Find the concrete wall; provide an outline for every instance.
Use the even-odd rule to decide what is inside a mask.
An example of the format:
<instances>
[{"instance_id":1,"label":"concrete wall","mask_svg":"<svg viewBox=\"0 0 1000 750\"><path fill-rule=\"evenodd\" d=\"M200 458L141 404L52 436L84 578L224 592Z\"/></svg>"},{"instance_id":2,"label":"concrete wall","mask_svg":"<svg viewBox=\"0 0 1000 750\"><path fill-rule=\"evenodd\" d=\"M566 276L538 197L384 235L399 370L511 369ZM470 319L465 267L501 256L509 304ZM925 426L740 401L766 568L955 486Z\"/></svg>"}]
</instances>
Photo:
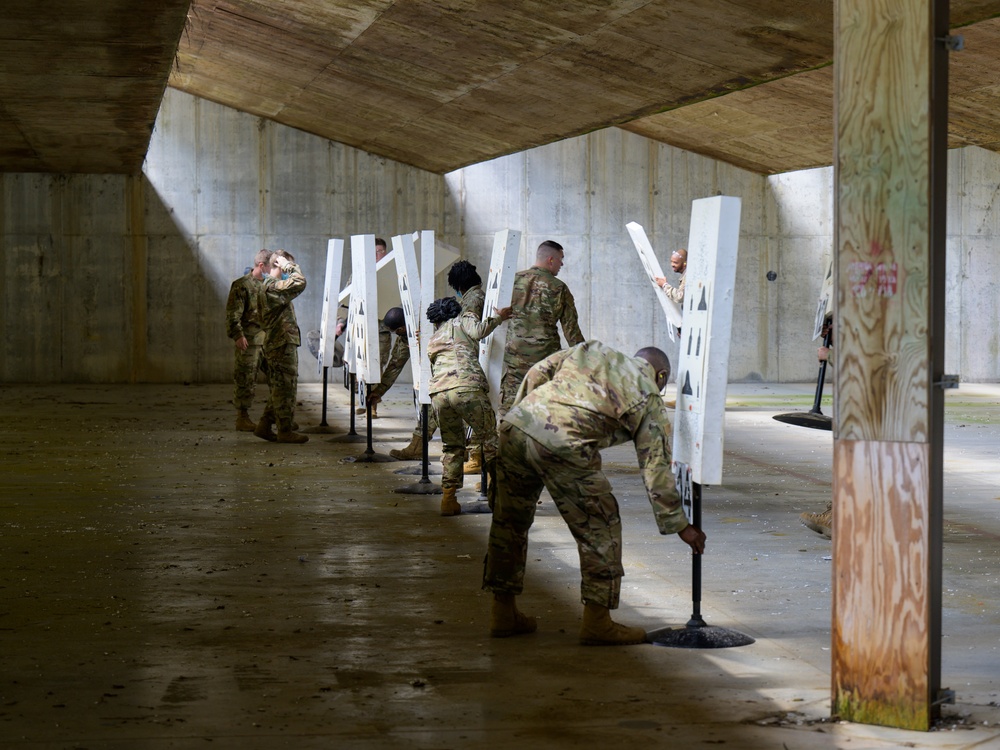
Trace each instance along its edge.
<instances>
[{"instance_id":1,"label":"concrete wall","mask_svg":"<svg viewBox=\"0 0 1000 750\"><path fill-rule=\"evenodd\" d=\"M790 236L788 270L769 283L767 272L781 272L784 231L829 235L829 207L814 199L813 216L800 216L796 223L780 203L800 180L811 189L818 180L813 174L789 178L789 187L776 191L766 178L613 128L473 166L448 175L448 183L461 206L461 242L473 263L486 265L495 229L505 225L523 232L521 268L531 264L535 247L544 239L555 239L566 248L566 264L560 274L575 295L584 334L629 352L652 343L673 354L677 347L669 341L666 321L624 225L632 220L642 224L669 277L669 253L688 242L692 199L723 194L742 199L741 229L730 365L731 380L807 380L816 378L815 348L801 318L813 316L823 269L817 253L830 245L830 238L814 240L812 250ZM784 335L793 335L794 343L788 346L796 356L786 359L781 356Z\"/></svg>"},{"instance_id":2,"label":"concrete wall","mask_svg":"<svg viewBox=\"0 0 1000 750\"><path fill-rule=\"evenodd\" d=\"M426 228L443 234L454 218L442 177L262 120L168 89L160 111L142 177L0 174L0 244L8 261L0 310L0 331L3 335L0 382L221 382L231 378L233 347L225 335L224 308L230 282L242 273L260 247L287 248L303 266L310 284L295 304L302 333L319 326L327 239L368 232L386 236ZM304 380L318 380L315 361L303 347L299 365Z\"/></svg>"},{"instance_id":3,"label":"concrete wall","mask_svg":"<svg viewBox=\"0 0 1000 750\"><path fill-rule=\"evenodd\" d=\"M691 200L720 193L741 197L743 205L730 370L731 380L810 381L817 375L812 325L821 279L832 245L832 169L820 169L765 178L613 128L437 176L168 90L156 125L143 177L0 174L0 243L7 261L0 316L3 338L0 382L224 382L230 378L231 347L224 333L223 309L228 287L259 247L286 247L302 262L311 285L295 305L303 332L319 326L326 239L365 232L389 236L418 229L434 229L442 240L461 249L485 274L494 231L507 227L523 232L521 267L527 267L540 240L553 238L567 247L562 277L575 293L584 333L627 351L652 343L672 351L662 314L623 225L633 220L643 224L665 267L670 250L687 244ZM1000 215L996 203L1000 156L974 148L951 152L949 180L947 369L973 381L1000 381L998 304ZM315 361L301 350L302 380L317 380Z\"/></svg>"}]
</instances>

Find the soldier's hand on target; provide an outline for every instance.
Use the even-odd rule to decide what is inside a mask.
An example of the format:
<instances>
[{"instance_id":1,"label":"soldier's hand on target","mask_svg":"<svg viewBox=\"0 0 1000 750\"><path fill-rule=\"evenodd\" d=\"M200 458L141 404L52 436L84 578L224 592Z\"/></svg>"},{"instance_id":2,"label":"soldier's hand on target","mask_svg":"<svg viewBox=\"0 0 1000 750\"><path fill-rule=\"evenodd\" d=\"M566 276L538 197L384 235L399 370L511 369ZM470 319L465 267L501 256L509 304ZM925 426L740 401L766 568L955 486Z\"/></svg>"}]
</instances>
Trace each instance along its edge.
<instances>
[{"instance_id":1,"label":"soldier's hand on target","mask_svg":"<svg viewBox=\"0 0 1000 750\"><path fill-rule=\"evenodd\" d=\"M701 554L704 552L706 537L705 533L699 528L693 525L689 525L677 534L679 537L692 548L694 554Z\"/></svg>"}]
</instances>

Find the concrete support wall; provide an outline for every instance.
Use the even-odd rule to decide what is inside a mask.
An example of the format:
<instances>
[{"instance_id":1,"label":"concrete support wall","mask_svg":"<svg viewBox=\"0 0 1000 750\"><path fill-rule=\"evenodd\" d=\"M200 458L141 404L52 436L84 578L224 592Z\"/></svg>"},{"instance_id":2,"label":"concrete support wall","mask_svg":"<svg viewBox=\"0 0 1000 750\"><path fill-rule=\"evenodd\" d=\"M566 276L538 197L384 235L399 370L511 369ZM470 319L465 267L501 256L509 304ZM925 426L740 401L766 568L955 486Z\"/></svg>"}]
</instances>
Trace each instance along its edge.
<instances>
[{"instance_id":1,"label":"concrete support wall","mask_svg":"<svg viewBox=\"0 0 1000 750\"><path fill-rule=\"evenodd\" d=\"M779 373L770 351L773 346L773 309L766 274L777 250L771 230L775 208L764 177L612 128L470 167L448 175L448 183L461 204L461 241L471 261L478 265L487 263L494 230L506 226L523 232L521 268L531 265L538 243L551 238L564 245L566 262L559 276L570 286L576 299L584 335L630 352L647 345L658 345L672 355L666 321L624 225L632 220L642 224L670 277L668 258L673 249L687 246L692 199L721 194L738 196L744 201L737 278L742 280L736 301L730 372L734 379L775 380Z\"/></svg>"},{"instance_id":2,"label":"concrete support wall","mask_svg":"<svg viewBox=\"0 0 1000 750\"><path fill-rule=\"evenodd\" d=\"M230 378L231 348L224 332L224 305L229 285L260 247L287 248L303 263L310 285L295 306L303 332L318 327L327 238L361 232L390 235L431 228L485 271L495 231L508 227L523 232L521 267L529 266L538 242L551 237L566 246L566 264L561 274L576 296L584 334L628 351L653 343L672 352L664 319L624 227L629 220L643 224L666 269L670 251L687 243L691 200L721 193L741 197L743 204L730 374L732 380L811 381L817 372L812 324L823 271L832 247L832 169L818 169L766 178L612 128L459 170L444 177L417 170L168 89L158 119L142 177L0 174L0 246L7 262L0 307L0 382L224 382ZM947 369L971 381L1000 381L1000 256L999 155L971 148L950 152L949 199ZM317 380L315 361L303 347L300 367L302 380Z\"/></svg>"},{"instance_id":3,"label":"concrete support wall","mask_svg":"<svg viewBox=\"0 0 1000 750\"><path fill-rule=\"evenodd\" d=\"M367 231L384 236L428 228L444 235L454 215L442 177L240 113L169 89L161 107L142 177L0 174L0 244L9 265L2 282L0 382L221 382L231 378L232 346L225 334L224 308L230 282L242 274L260 247L288 249L302 265L310 285L295 305L302 333L319 326L327 239ZM303 346L299 367L303 380L318 380L315 361Z\"/></svg>"}]
</instances>

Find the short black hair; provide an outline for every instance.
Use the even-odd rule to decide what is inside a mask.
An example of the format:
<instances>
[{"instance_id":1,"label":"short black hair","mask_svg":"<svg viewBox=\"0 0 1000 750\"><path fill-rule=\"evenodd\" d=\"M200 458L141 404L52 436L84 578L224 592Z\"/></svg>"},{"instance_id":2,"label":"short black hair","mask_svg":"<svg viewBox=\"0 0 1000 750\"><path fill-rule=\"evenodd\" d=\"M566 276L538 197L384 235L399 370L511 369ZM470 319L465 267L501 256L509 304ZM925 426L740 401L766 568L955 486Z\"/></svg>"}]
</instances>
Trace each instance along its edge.
<instances>
[{"instance_id":1,"label":"short black hair","mask_svg":"<svg viewBox=\"0 0 1000 750\"><path fill-rule=\"evenodd\" d=\"M447 297L436 300L429 305L426 314L429 321L436 326L441 324L458 316L461 312L461 304L453 297Z\"/></svg>"},{"instance_id":2,"label":"short black hair","mask_svg":"<svg viewBox=\"0 0 1000 750\"><path fill-rule=\"evenodd\" d=\"M400 328L405 326L405 315L402 307L397 306L389 309L383 318L384 325L392 331L395 331Z\"/></svg>"},{"instance_id":3,"label":"short black hair","mask_svg":"<svg viewBox=\"0 0 1000 750\"><path fill-rule=\"evenodd\" d=\"M645 347L636 352L635 357L643 359L651 365L655 372L665 371L667 380L671 373L671 367L669 359L665 352L656 347Z\"/></svg>"},{"instance_id":4,"label":"short black hair","mask_svg":"<svg viewBox=\"0 0 1000 750\"><path fill-rule=\"evenodd\" d=\"M458 260L452 266L449 271L447 280L450 287L461 293L475 286L482 284L482 280L477 271L476 266L465 260Z\"/></svg>"}]
</instances>

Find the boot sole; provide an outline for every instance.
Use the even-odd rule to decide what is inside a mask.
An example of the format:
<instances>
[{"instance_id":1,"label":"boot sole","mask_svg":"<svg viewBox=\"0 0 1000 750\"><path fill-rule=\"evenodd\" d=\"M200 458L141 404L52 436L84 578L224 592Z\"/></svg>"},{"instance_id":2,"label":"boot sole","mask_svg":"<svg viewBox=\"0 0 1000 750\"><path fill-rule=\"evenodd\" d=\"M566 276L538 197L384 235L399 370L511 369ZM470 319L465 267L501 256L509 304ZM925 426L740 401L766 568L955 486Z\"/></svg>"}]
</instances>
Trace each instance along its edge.
<instances>
[{"instance_id":1,"label":"boot sole","mask_svg":"<svg viewBox=\"0 0 1000 750\"><path fill-rule=\"evenodd\" d=\"M257 437L264 440L272 442L277 442L277 437L273 434L268 435L260 434L257 432L252 433Z\"/></svg>"}]
</instances>

